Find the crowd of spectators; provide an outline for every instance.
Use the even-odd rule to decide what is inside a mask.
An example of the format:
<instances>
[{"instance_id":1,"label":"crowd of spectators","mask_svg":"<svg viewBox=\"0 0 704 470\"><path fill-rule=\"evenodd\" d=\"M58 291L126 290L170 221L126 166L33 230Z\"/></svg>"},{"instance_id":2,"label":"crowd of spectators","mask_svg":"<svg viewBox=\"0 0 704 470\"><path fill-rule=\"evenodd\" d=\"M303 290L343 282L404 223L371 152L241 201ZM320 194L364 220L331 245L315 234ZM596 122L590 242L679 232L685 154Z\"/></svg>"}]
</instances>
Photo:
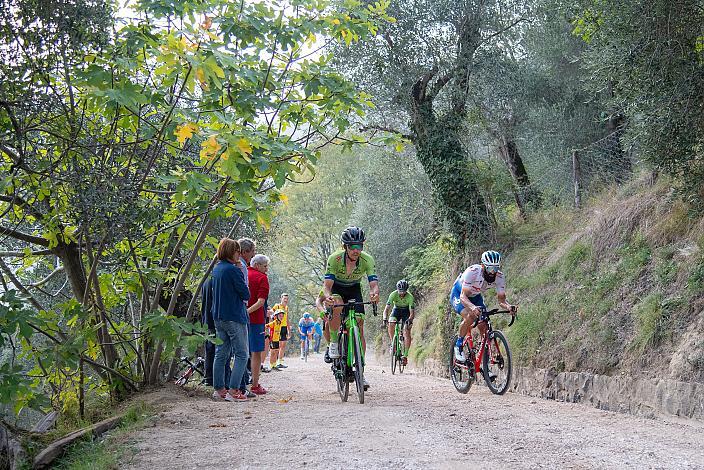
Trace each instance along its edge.
<instances>
[{"instance_id":1,"label":"crowd of spectators","mask_svg":"<svg viewBox=\"0 0 704 470\"><path fill-rule=\"evenodd\" d=\"M288 321L289 297L287 293L282 294L279 303L270 308L267 301L269 294L269 281L267 275L270 260L266 255L256 253L256 242L247 238L236 240L224 237L218 245L214 267L211 275L203 285L201 318L208 328L209 334L221 340L221 344L216 345L209 340L205 345L205 384L214 388L212 396L214 400L245 401L256 396L265 395L267 391L260 382L261 372L279 371L287 368L284 358L286 344L291 334ZM318 351L320 339L318 335L315 351Z\"/></svg>"}]
</instances>

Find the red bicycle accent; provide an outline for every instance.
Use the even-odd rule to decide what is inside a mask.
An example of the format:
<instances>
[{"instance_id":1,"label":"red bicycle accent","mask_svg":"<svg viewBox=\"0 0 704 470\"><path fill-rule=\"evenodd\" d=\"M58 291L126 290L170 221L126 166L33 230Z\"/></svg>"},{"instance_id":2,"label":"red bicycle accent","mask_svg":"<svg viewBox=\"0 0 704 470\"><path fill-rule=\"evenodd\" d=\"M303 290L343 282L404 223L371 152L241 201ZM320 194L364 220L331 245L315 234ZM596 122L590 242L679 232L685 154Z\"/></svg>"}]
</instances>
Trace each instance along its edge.
<instances>
[{"instance_id":1,"label":"red bicycle accent","mask_svg":"<svg viewBox=\"0 0 704 470\"><path fill-rule=\"evenodd\" d=\"M486 330L481 339L479 350L475 349L473 339L470 335L465 336L462 346L462 350L465 360L460 362L456 359L454 351L455 341L451 343L449 367L452 382L459 393L467 393L476 379L478 372L482 374L487 385L493 394L504 394L510 385L512 365L511 355L507 340L501 331L493 330L489 317L493 315L511 312L496 309L483 313L477 323L486 322ZM509 326L513 324L515 316L512 316Z\"/></svg>"}]
</instances>

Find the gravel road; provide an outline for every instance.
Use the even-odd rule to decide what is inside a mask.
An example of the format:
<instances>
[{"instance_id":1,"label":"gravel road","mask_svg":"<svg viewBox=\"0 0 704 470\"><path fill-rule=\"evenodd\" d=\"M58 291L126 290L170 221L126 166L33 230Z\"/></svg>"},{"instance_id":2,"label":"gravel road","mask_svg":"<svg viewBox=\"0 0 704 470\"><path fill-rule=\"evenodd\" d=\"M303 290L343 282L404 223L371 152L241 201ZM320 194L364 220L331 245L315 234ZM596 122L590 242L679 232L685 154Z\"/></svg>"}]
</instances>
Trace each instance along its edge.
<instances>
[{"instance_id":1,"label":"gravel road","mask_svg":"<svg viewBox=\"0 0 704 470\"><path fill-rule=\"evenodd\" d=\"M419 375L408 369L401 375L391 375L389 367L373 361L365 372L371 385L362 406L352 390L349 402L340 402L329 367L320 356L313 356L307 364L292 356L286 370L262 375L262 383L271 393L246 403L213 402L204 391L189 394L173 386L157 393L161 411L153 425L132 435L134 453L125 465L132 469L209 468L474 468L491 466L497 468L704 468L704 422L646 419L594 409L581 405L542 400L513 394L494 396L483 386L474 386L467 395L457 394L449 380Z\"/></svg>"}]
</instances>

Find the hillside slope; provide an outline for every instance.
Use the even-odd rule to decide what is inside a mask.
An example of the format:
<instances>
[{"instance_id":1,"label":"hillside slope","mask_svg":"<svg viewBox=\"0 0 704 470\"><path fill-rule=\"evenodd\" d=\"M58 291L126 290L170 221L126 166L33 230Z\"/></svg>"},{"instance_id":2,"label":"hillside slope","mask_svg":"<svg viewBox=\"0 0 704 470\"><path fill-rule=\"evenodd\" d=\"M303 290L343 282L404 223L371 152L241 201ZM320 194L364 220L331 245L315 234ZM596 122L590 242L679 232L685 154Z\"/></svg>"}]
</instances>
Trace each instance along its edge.
<instances>
[{"instance_id":1,"label":"hillside slope","mask_svg":"<svg viewBox=\"0 0 704 470\"><path fill-rule=\"evenodd\" d=\"M642 378L659 377L688 382L704 382L704 218L692 215L688 206L676 197L666 180L654 182L644 177L616 190L604 193L580 211L553 209L535 214L529 222L512 225L500 235L499 244L505 255L509 298L520 305L520 319L507 331L517 365L562 372L588 372L607 375L626 375ZM445 362L448 335L452 333L456 319L447 317L446 296L452 276L461 266L449 265L446 259L444 276L436 272L432 296L427 294L414 333L416 344L414 357L420 362L429 357Z\"/></svg>"}]
</instances>

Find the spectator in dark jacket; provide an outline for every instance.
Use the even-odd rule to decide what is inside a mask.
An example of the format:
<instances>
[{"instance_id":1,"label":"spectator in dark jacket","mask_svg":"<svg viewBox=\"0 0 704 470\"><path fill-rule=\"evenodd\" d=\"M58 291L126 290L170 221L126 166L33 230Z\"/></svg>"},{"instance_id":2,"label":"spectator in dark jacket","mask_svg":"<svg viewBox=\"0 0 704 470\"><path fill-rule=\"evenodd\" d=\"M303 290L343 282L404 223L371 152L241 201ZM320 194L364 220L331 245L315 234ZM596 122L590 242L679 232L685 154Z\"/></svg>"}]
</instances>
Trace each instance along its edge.
<instances>
[{"instance_id":1,"label":"spectator in dark jacket","mask_svg":"<svg viewBox=\"0 0 704 470\"><path fill-rule=\"evenodd\" d=\"M215 390L212 398L230 401L246 401L247 397L238 388L242 379L249 354L248 325L249 320L244 302L249 299L249 291L245 283L244 277L239 267L240 248L237 241L224 237L219 244L217 252L218 262L213 270L212 279L212 311L217 337L222 340L222 344L216 346L213 370L213 383ZM234 364L229 382L229 392L225 387L225 363L229 360L231 351L234 356Z\"/></svg>"}]
</instances>

